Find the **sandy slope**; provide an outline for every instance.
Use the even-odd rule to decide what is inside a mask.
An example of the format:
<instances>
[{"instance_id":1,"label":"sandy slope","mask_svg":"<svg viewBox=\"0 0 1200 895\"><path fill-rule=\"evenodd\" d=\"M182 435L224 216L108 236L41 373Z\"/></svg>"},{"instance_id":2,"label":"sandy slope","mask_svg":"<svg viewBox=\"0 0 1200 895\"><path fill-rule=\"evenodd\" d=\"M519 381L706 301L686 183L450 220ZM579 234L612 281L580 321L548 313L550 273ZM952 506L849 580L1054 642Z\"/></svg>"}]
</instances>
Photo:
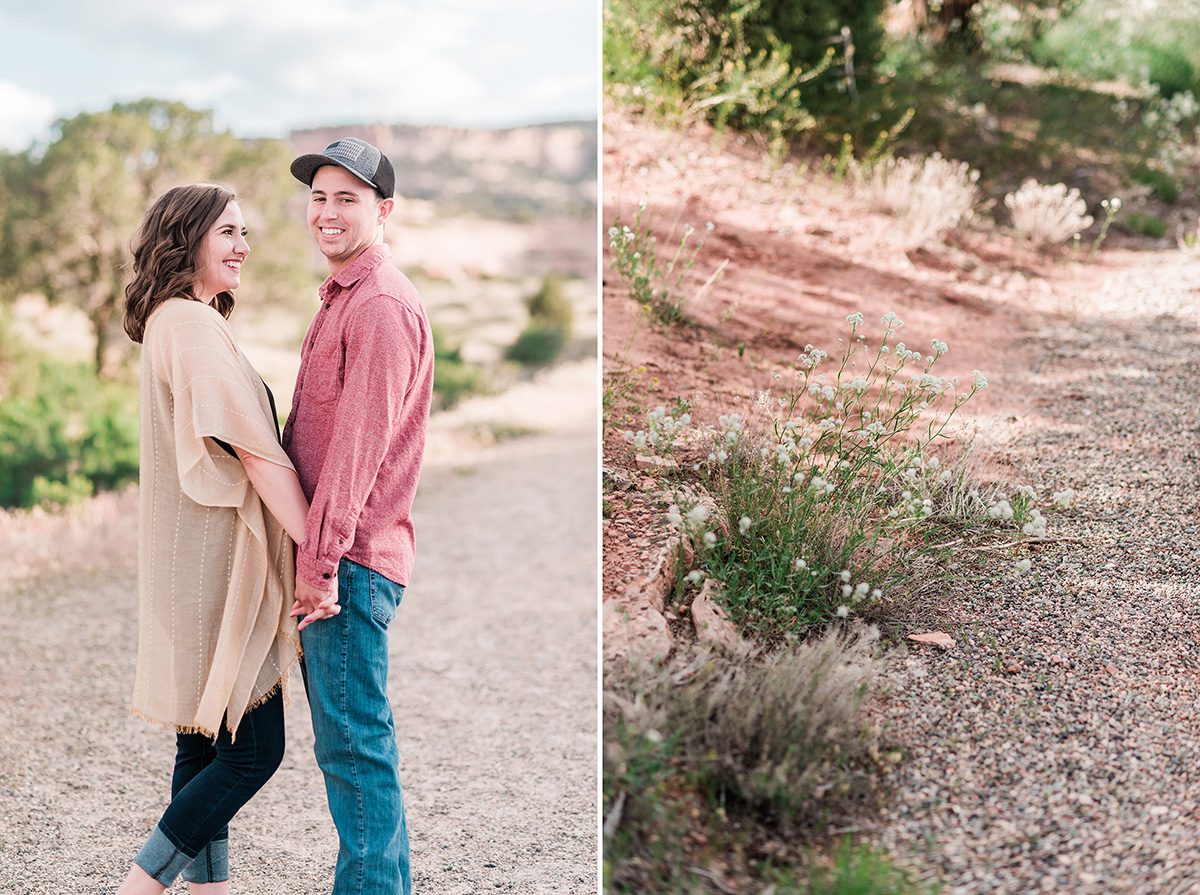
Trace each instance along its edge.
<instances>
[{"instance_id":1,"label":"sandy slope","mask_svg":"<svg viewBox=\"0 0 1200 895\"><path fill-rule=\"evenodd\" d=\"M436 436L433 453L443 458L426 470L415 511L420 543L418 567L392 629L390 690L396 713L417 891L428 893L588 893L596 891L596 509L594 379L577 371L536 394L572 388L576 406L592 405L592 413L545 420L547 433L456 458ZM110 893L161 810L173 752L172 735L131 718L127 709L135 644L134 494L99 502L76 519L0 524L0 554L17 588L4 594L0 652L0 893L7 895ZM329 892L336 842L311 749L311 732L302 690L297 680L288 717L288 749L282 769L233 823L235 891L247 895ZM19 551L30 560L7 563Z\"/></svg>"}]
</instances>

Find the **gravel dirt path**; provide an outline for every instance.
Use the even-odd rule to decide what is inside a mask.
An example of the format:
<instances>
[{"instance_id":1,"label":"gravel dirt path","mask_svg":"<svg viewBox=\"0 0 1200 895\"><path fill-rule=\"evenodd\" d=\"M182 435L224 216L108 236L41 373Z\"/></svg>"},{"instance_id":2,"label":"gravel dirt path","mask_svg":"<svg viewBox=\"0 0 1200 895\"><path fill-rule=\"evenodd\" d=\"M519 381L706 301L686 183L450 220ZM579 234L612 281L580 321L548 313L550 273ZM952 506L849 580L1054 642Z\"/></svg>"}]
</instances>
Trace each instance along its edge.
<instances>
[{"instance_id":1,"label":"gravel dirt path","mask_svg":"<svg viewBox=\"0 0 1200 895\"><path fill-rule=\"evenodd\" d=\"M594 893L596 889L596 492L594 363L592 376L575 375L581 412L551 433L514 440L427 468L415 512L422 545L416 573L392 628L390 691L396 715L416 888L421 893ZM0 891L5 895L99 895L113 891L162 809L173 756L173 736L134 719L127 710L136 642L135 495L102 498L72 520L46 519L0 525L0 567L5 567L0 642ZM337 843L312 753L311 729L301 683L296 679L288 712L288 745L283 767L231 825L233 891L241 895L316 895L330 890Z\"/></svg>"},{"instance_id":2,"label":"gravel dirt path","mask_svg":"<svg viewBox=\"0 0 1200 895\"><path fill-rule=\"evenodd\" d=\"M944 882L947 895L1044 892L1177 894L1200 892L1200 538L1200 414L1195 397L1195 376L1200 367L1200 264L1176 252L1126 253L1106 282L1072 296L1038 323L1037 334L1021 346L1033 362L1010 380L1011 395L1027 403L1003 452L1015 462L1017 480L1035 485L1043 495L1070 486L1078 496L1073 510L1050 513L1050 535L1073 537L1029 551L1033 570L1016 576L1013 556L988 560L974 591L951 594L946 624L958 645L945 653L925 648L894 657L883 709L891 735L905 751L881 829L863 830L893 853Z\"/></svg>"}]
</instances>

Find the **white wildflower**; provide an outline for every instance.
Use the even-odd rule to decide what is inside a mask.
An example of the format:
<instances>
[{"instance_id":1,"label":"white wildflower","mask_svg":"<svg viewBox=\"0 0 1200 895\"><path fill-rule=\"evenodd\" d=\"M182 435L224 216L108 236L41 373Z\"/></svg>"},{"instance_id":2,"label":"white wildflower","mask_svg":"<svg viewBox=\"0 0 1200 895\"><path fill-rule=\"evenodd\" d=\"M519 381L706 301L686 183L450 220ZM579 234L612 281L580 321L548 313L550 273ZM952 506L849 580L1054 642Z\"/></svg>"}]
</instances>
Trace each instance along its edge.
<instances>
[{"instance_id":1,"label":"white wildflower","mask_svg":"<svg viewBox=\"0 0 1200 895\"><path fill-rule=\"evenodd\" d=\"M836 613L837 617L844 619L848 616L849 612L849 607L843 604L837 607Z\"/></svg>"},{"instance_id":2,"label":"white wildflower","mask_svg":"<svg viewBox=\"0 0 1200 895\"><path fill-rule=\"evenodd\" d=\"M711 531L706 531L702 538L703 544L707 547L714 547L717 541L717 537L715 533Z\"/></svg>"},{"instance_id":3,"label":"white wildflower","mask_svg":"<svg viewBox=\"0 0 1200 895\"><path fill-rule=\"evenodd\" d=\"M1053 493L1051 499L1055 507L1059 509L1065 509L1071 506L1075 496L1074 489L1067 488L1065 490Z\"/></svg>"},{"instance_id":4,"label":"white wildflower","mask_svg":"<svg viewBox=\"0 0 1200 895\"><path fill-rule=\"evenodd\" d=\"M751 527L752 524L751 519L747 516L742 516L739 521L739 529L742 534L747 533Z\"/></svg>"}]
</instances>

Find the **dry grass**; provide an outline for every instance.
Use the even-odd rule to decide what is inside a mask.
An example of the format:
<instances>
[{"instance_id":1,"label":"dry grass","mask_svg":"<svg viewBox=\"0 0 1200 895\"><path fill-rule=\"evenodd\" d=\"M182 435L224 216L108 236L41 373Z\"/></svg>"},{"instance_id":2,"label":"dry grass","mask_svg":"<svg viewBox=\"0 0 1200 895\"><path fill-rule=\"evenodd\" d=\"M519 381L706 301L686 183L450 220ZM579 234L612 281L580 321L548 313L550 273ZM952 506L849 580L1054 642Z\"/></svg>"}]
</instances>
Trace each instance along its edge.
<instances>
[{"instance_id":1,"label":"dry grass","mask_svg":"<svg viewBox=\"0 0 1200 895\"><path fill-rule=\"evenodd\" d=\"M867 169L856 169L857 190L873 208L894 215L901 224L896 240L905 248L917 248L938 240L941 235L971 216L978 200L978 172L971 169L966 163L949 160L936 153L926 158L887 158Z\"/></svg>"},{"instance_id":2,"label":"dry grass","mask_svg":"<svg viewBox=\"0 0 1200 895\"><path fill-rule=\"evenodd\" d=\"M1040 246L1059 244L1081 233L1092 224L1093 218L1087 214L1087 206L1078 189L1068 189L1065 184L1042 185L1030 178L1016 192L1007 194L1004 201L1011 213L1013 226L1018 235Z\"/></svg>"},{"instance_id":3,"label":"dry grass","mask_svg":"<svg viewBox=\"0 0 1200 895\"><path fill-rule=\"evenodd\" d=\"M611 832L623 821L648 819L659 813L648 801L664 795L667 780L684 776L718 803L767 820L786 830L823 825L848 812L872 787L871 758L875 753L877 733L861 714L861 704L877 675L877 629L864 626L851 633L835 627L818 637L768 653L752 652L732 656L704 653L630 676L611 674L605 698L606 770ZM618 799L623 803L616 817L611 813Z\"/></svg>"},{"instance_id":4,"label":"dry grass","mask_svg":"<svg viewBox=\"0 0 1200 895\"><path fill-rule=\"evenodd\" d=\"M29 510L0 510L0 556L4 557L6 583L13 587L47 575L62 575L83 570L136 569L138 503L136 486L121 491L103 493L79 505L52 512L36 508Z\"/></svg>"}]
</instances>

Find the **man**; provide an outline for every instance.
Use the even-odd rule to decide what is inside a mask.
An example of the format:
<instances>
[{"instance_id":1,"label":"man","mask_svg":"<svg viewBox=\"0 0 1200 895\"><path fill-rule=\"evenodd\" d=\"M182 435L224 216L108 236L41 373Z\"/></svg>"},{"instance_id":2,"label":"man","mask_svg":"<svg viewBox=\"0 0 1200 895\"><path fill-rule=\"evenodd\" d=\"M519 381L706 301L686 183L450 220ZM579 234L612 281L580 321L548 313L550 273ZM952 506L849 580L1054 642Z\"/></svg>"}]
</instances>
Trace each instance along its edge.
<instances>
[{"instance_id":1,"label":"man","mask_svg":"<svg viewBox=\"0 0 1200 895\"><path fill-rule=\"evenodd\" d=\"M306 688L314 727L316 757L325 779L329 807L340 841L333 895L409 895L411 888L408 846L393 717L387 694L387 629L410 578L414 556L414 529L410 514L419 474L433 382L433 344L430 326L413 284L392 264L383 237L385 223L394 208L394 172L390 161L374 145L353 138L334 141L321 153L301 156L291 163L291 174L311 188L306 219L316 244L328 262L330 275L320 288L321 304L304 340L292 409L282 439L311 505L297 557L295 616L304 615L300 624Z\"/></svg>"}]
</instances>

